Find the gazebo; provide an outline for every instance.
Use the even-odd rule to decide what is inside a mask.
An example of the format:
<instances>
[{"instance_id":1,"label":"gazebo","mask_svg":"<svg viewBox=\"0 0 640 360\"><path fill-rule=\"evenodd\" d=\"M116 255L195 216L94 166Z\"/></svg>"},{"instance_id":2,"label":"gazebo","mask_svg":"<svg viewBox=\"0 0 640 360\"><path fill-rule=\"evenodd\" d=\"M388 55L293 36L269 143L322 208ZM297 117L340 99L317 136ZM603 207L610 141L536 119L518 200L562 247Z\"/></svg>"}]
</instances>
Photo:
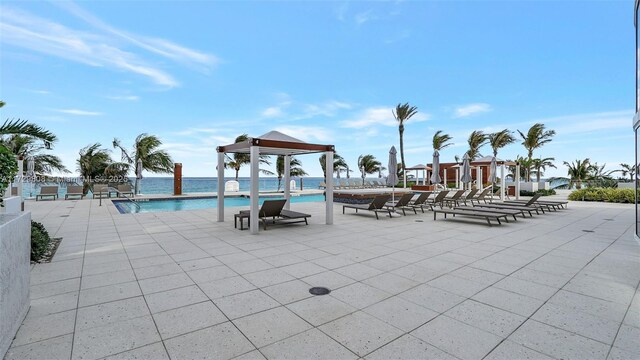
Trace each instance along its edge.
<instances>
[{"instance_id":1,"label":"gazebo","mask_svg":"<svg viewBox=\"0 0 640 360\"><path fill-rule=\"evenodd\" d=\"M333 165L334 145L310 144L277 131L271 131L263 135L255 138L249 138L245 141L228 145L217 147L218 157L218 187L217 191L218 211L218 222L224 222L224 166L226 153L241 153L250 154L250 213L249 224L251 234L259 234L259 219L258 215L259 209L259 156L264 155L284 155L284 196L287 201L284 208L289 209L290 205L290 189L288 185L290 181L290 156L325 152L326 156L326 224L331 225L333 221Z\"/></svg>"},{"instance_id":2,"label":"gazebo","mask_svg":"<svg viewBox=\"0 0 640 360\"><path fill-rule=\"evenodd\" d=\"M416 185L418 182L418 171L422 170L423 172L423 185L426 185L426 182L428 177L427 175L431 168L426 165L422 164L418 164L411 167L409 167L405 168L406 171L415 170L416 172ZM406 177L405 180L406 182Z\"/></svg>"},{"instance_id":3,"label":"gazebo","mask_svg":"<svg viewBox=\"0 0 640 360\"><path fill-rule=\"evenodd\" d=\"M517 166L517 173L519 173L519 165L515 162L511 161L507 161L496 158L496 165L500 167L500 175L501 183L500 198L503 202L505 199L505 194L506 190L504 186L505 182L505 166ZM477 178L483 180L482 172L482 168L485 167L489 168L491 164L493 157L491 156L487 156L471 161L470 165L477 167ZM516 181L516 198L519 198L519 181Z\"/></svg>"}]
</instances>

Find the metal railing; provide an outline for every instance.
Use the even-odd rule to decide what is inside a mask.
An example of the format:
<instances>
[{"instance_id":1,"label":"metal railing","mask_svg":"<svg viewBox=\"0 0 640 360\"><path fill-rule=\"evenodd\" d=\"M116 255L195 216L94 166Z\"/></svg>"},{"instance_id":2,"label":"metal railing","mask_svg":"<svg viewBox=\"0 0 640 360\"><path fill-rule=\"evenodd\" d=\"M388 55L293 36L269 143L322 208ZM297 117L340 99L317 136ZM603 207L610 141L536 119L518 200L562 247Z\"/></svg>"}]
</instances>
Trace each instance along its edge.
<instances>
[{"instance_id":1,"label":"metal railing","mask_svg":"<svg viewBox=\"0 0 640 360\"><path fill-rule=\"evenodd\" d=\"M122 194L122 197L126 200L130 202L139 210L141 209L140 205L132 198L134 197L129 197L125 194L121 192L117 189L112 187L107 187L102 189L99 193L100 194L99 199L99 206L102 206L102 201L103 195L105 192L109 198L112 192L115 192L118 196L119 199Z\"/></svg>"}]
</instances>

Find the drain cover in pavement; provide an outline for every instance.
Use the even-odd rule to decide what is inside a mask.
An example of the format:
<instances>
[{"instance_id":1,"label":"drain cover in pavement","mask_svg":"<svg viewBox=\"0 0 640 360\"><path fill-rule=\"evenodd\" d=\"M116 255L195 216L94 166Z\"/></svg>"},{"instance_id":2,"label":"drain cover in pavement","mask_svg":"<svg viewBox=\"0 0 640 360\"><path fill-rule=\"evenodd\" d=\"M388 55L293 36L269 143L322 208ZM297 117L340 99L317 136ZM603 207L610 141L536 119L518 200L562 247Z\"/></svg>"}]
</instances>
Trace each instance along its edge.
<instances>
[{"instance_id":1,"label":"drain cover in pavement","mask_svg":"<svg viewBox=\"0 0 640 360\"><path fill-rule=\"evenodd\" d=\"M314 287L309 290L309 292L313 295L325 295L330 293L331 291L330 289L323 287Z\"/></svg>"},{"instance_id":2,"label":"drain cover in pavement","mask_svg":"<svg viewBox=\"0 0 640 360\"><path fill-rule=\"evenodd\" d=\"M424 222L424 220L418 219L419 220L415 220L415 222Z\"/></svg>"},{"instance_id":3,"label":"drain cover in pavement","mask_svg":"<svg viewBox=\"0 0 640 360\"><path fill-rule=\"evenodd\" d=\"M615 219L606 218L608 219L604 219L602 220L608 221L612 221Z\"/></svg>"},{"instance_id":4,"label":"drain cover in pavement","mask_svg":"<svg viewBox=\"0 0 640 360\"><path fill-rule=\"evenodd\" d=\"M596 231L590 230L581 230L584 232L591 233L595 232Z\"/></svg>"},{"instance_id":5,"label":"drain cover in pavement","mask_svg":"<svg viewBox=\"0 0 640 360\"><path fill-rule=\"evenodd\" d=\"M69 217L69 215L62 215L59 217Z\"/></svg>"}]
</instances>

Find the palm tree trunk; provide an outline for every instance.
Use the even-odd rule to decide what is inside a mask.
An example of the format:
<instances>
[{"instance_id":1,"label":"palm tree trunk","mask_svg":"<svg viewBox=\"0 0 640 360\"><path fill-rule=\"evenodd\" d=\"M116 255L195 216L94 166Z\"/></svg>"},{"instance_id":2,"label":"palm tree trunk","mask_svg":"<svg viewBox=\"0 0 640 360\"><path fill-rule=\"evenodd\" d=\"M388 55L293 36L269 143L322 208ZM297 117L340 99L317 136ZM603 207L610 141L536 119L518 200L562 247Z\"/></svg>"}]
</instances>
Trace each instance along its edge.
<instances>
[{"instance_id":1,"label":"palm tree trunk","mask_svg":"<svg viewBox=\"0 0 640 360\"><path fill-rule=\"evenodd\" d=\"M405 162L404 158L403 141L403 136L404 126L402 125L401 124L399 128L400 142L400 148L401 162L401 166L402 170L403 178L406 176L405 171ZM406 181L402 183L405 183L406 185Z\"/></svg>"},{"instance_id":2,"label":"palm tree trunk","mask_svg":"<svg viewBox=\"0 0 640 360\"><path fill-rule=\"evenodd\" d=\"M536 179L537 182L540 182L540 169L542 168L537 168Z\"/></svg>"},{"instance_id":3,"label":"palm tree trunk","mask_svg":"<svg viewBox=\"0 0 640 360\"><path fill-rule=\"evenodd\" d=\"M235 172L235 181L238 181L239 173L239 169L236 169Z\"/></svg>"},{"instance_id":4,"label":"palm tree trunk","mask_svg":"<svg viewBox=\"0 0 640 360\"><path fill-rule=\"evenodd\" d=\"M279 176L278 179L278 186L277 191L278 191L280 190L282 177Z\"/></svg>"}]
</instances>

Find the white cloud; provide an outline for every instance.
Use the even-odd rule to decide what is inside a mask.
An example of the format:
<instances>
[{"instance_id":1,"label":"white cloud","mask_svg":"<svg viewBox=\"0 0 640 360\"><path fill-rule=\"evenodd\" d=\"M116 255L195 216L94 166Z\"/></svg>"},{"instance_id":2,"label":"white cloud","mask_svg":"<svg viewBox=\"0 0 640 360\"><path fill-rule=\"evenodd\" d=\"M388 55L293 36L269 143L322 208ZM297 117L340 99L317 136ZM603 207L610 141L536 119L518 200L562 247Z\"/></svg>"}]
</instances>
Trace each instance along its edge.
<instances>
[{"instance_id":1,"label":"white cloud","mask_svg":"<svg viewBox=\"0 0 640 360\"><path fill-rule=\"evenodd\" d=\"M264 117L268 118L281 117L285 114L281 107L277 106L271 106L273 107L269 107L262 111L261 115Z\"/></svg>"},{"instance_id":2,"label":"white cloud","mask_svg":"<svg viewBox=\"0 0 640 360\"><path fill-rule=\"evenodd\" d=\"M366 10L368 11L361 12L355 15L354 20L355 21L357 25L361 25L369 21L377 19L375 18L377 17L373 14L372 10Z\"/></svg>"},{"instance_id":3,"label":"white cloud","mask_svg":"<svg viewBox=\"0 0 640 360\"><path fill-rule=\"evenodd\" d=\"M47 90L29 89L25 90L32 93L34 93L43 95L47 95L51 94L51 92Z\"/></svg>"},{"instance_id":4,"label":"white cloud","mask_svg":"<svg viewBox=\"0 0 640 360\"><path fill-rule=\"evenodd\" d=\"M71 115L82 116L99 116L104 114L100 112L82 110L78 109L52 109L52 110L57 112Z\"/></svg>"},{"instance_id":5,"label":"white cloud","mask_svg":"<svg viewBox=\"0 0 640 360\"><path fill-rule=\"evenodd\" d=\"M391 44L399 42L410 37L411 36L411 32L408 28L398 32L384 39L384 43L389 44Z\"/></svg>"},{"instance_id":6,"label":"white cloud","mask_svg":"<svg viewBox=\"0 0 640 360\"><path fill-rule=\"evenodd\" d=\"M314 126L281 126L274 129L275 130L306 142L313 142L317 141L324 142L331 141L333 137L328 129L322 127Z\"/></svg>"},{"instance_id":7,"label":"white cloud","mask_svg":"<svg viewBox=\"0 0 640 360\"><path fill-rule=\"evenodd\" d=\"M393 108L387 107L372 107L364 110L353 119L343 121L339 124L345 128L364 128L376 125L389 126L397 126L397 122L394 117L392 112ZM430 117L430 115L425 113L418 113L409 120L409 122L420 122L427 121Z\"/></svg>"},{"instance_id":8,"label":"white cloud","mask_svg":"<svg viewBox=\"0 0 640 360\"><path fill-rule=\"evenodd\" d=\"M73 3L63 2L53 2L96 28L97 32L84 31L72 29L61 24L4 6L0 7L0 42L92 66L133 73L148 78L156 84L167 87L179 86L179 82L170 74L156 65L157 61L144 60L140 55L124 49L125 45L133 46L181 63L194 64L206 70L219 61L213 56L192 50L163 39L151 39L127 33L110 26L83 10Z\"/></svg>"},{"instance_id":9,"label":"white cloud","mask_svg":"<svg viewBox=\"0 0 640 360\"><path fill-rule=\"evenodd\" d=\"M137 101L141 98L139 96L131 95L124 95L120 96L107 96L108 99L122 101Z\"/></svg>"},{"instance_id":10,"label":"white cloud","mask_svg":"<svg viewBox=\"0 0 640 360\"><path fill-rule=\"evenodd\" d=\"M455 109L453 117L455 118L459 118L468 117L480 113L489 112L493 110L490 105L486 103L473 103L466 105L462 106Z\"/></svg>"}]
</instances>

